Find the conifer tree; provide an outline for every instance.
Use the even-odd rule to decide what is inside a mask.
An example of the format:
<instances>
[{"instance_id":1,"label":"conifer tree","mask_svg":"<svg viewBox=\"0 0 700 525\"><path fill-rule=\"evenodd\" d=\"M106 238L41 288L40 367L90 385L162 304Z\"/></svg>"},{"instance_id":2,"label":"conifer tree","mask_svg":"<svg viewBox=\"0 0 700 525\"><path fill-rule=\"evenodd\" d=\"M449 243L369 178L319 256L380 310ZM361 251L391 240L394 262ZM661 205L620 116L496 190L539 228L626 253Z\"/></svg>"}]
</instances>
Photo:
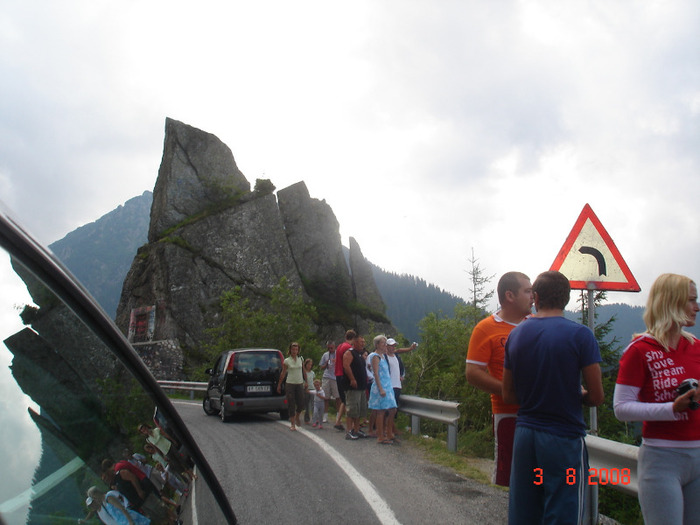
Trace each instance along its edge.
<instances>
[{"instance_id":1,"label":"conifer tree","mask_svg":"<svg viewBox=\"0 0 700 525\"><path fill-rule=\"evenodd\" d=\"M468 261L470 264L470 269L466 271L469 274L471 287L470 290L471 300L469 304L471 308L467 316L467 324L470 330L482 319L487 316L487 306L494 293L493 289L487 291L487 287L496 274L489 276L485 275L474 253L473 247L471 253L471 257Z\"/></svg>"}]
</instances>

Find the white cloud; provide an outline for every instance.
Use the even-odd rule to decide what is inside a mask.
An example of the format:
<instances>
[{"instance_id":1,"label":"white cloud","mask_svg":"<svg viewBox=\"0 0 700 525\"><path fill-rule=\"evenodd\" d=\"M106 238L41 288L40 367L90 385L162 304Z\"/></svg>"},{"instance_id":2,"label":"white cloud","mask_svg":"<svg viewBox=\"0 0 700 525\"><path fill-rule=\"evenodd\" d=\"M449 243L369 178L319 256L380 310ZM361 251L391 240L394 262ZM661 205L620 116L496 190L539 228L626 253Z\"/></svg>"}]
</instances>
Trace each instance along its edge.
<instances>
[{"instance_id":1,"label":"white cloud","mask_svg":"<svg viewBox=\"0 0 700 525\"><path fill-rule=\"evenodd\" d=\"M412 273L462 296L468 294L467 263L472 247L488 275L519 268L533 276L549 267L586 201L591 204L645 290L658 273L676 271L695 276L698 258L698 159L700 80L697 24L700 6L691 0L669 3L516 1L506 2L392 1L339 5L326 2L211 2L196 4L180 2L68 2L47 6L32 1L3 7L0 17L0 166L2 197L47 244L154 185L162 150L164 120L167 115L212 133L228 144L247 179L270 178L279 189L304 179L313 197L326 200L337 214L344 238L355 236L367 258L391 271ZM645 295L622 294L619 300L641 303Z\"/></svg>"}]
</instances>

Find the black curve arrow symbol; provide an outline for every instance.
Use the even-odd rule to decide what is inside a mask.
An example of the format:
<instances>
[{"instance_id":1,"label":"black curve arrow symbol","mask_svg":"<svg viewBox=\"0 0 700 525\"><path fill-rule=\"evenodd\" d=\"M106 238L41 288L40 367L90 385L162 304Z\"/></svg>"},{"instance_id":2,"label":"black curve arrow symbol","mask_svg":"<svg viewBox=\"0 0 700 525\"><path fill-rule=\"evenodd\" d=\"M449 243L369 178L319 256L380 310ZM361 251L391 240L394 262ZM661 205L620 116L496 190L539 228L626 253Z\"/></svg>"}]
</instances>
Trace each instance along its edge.
<instances>
[{"instance_id":1,"label":"black curve arrow symbol","mask_svg":"<svg viewBox=\"0 0 700 525\"><path fill-rule=\"evenodd\" d=\"M586 246L582 246L579 250L580 253L591 255L595 258L598 264L599 275L607 275L606 271L606 263L605 259L603 255L600 251L595 248Z\"/></svg>"}]
</instances>

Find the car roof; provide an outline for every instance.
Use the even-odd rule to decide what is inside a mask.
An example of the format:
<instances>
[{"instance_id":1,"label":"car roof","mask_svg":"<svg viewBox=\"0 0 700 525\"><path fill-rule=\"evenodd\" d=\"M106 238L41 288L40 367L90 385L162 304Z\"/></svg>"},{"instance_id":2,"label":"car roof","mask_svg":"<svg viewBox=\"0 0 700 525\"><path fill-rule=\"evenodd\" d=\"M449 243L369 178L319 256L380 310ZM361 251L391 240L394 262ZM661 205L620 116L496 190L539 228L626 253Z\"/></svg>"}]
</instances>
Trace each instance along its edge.
<instances>
[{"instance_id":1,"label":"car roof","mask_svg":"<svg viewBox=\"0 0 700 525\"><path fill-rule=\"evenodd\" d=\"M267 348L238 348L236 349L232 349L227 351L234 352L243 352L262 351L277 352L281 352L281 351L277 349Z\"/></svg>"}]
</instances>

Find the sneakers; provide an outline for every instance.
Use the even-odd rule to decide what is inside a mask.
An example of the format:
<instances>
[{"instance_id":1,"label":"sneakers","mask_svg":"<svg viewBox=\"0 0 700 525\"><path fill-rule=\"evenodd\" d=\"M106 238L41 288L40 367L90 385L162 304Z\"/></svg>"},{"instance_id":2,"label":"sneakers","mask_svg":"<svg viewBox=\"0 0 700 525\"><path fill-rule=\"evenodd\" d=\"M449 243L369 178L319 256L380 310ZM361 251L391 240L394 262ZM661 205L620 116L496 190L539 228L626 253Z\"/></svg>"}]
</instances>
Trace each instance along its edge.
<instances>
[{"instance_id":1,"label":"sneakers","mask_svg":"<svg viewBox=\"0 0 700 525\"><path fill-rule=\"evenodd\" d=\"M348 431L345 435L345 439L348 440L357 440L359 439L359 435L355 434L352 430L350 431Z\"/></svg>"},{"instance_id":2,"label":"sneakers","mask_svg":"<svg viewBox=\"0 0 700 525\"><path fill-rule=\"evenodd\" d=\"M345 430L344 426L341 424L338 424L334 425L334 427L336 430L343 431Z\"/></svg>"},{"instance_id":3,"label":"sneakers","mask_svg":"<svg viewBox=\"0 0 700 525\"><path fill-rule=\"evenodd\" d=\"M319 429L323 429L323 425L321 424L319 424L318 427Z\"/></svg>"},{"instance_id":4,"label":"sneakers","mask_svg":"<svg viewBox=\"0 0 700 525\"><path fill-rule=\"evenodd\" d=\"M319 425L317 423L313 423L312 426L314 428L315 428Z\"/></svg>"},{"instance_id":5,"label":"sneakers","mask_svg":"<svg viewBox=\"0 0 700 525\"><path fill-rule=\"evenodd\" d=\"M324 414L322 421L323 423L327 423L328 421L328 415L326 414Z\"/></svg>"},{"instance_id":6,"label":"sneakers","mask_svg":"<svg viewBox=\"0 0 700 525\"><path fill-rule=\"evenodd\" d=\"M359 430L356 435L359 437L357 438L366 438L370 437L364 432L365 431Z\"/></svg>"}]
</instances>

